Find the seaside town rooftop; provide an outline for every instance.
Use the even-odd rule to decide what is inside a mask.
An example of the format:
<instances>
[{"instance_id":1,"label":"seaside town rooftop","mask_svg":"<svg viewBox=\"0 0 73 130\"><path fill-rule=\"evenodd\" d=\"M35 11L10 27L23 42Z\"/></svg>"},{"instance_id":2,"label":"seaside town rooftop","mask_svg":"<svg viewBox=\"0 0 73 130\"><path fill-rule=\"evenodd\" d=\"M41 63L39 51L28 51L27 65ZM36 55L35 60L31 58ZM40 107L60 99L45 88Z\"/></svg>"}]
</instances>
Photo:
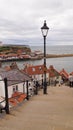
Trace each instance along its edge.
<instances>
[{"instance_id":1,"label":"seaside town rooftop","mask_svg":"<svg viewBox=\"0 0 73 130\"><path fill-rule=\"evenodd\" d=\"M0 93L0 97L2 98L5 99L5 89L3 81L6 77L7 78L8 92L9 99L8 99L11 105L12 103L12 106L16 106L18 101L23 102L24 99L27 99L27 82L28 80L28 90L30 87L31 85L32 89L32 93L33 93L32 95L36 93L35 91L34 93L34 86L36 89L36 82L38 81L39 91L42 87L43 89L44 77L44 65L34 65L36 66L29 64L25 64L25 66L21 71L17 64L18 63L14 62L13 63L7 66L3 67L2 66L1 62L0 65L0 76L2 81L0 81L1 86L4 86L2 87L1 88ZM53 65L51 65L47 68L46 66L46 77L47 85L50 86L56 86L58 84L63 84L69 86L69 78L70 74L68 74L66 70L63 68L59 73L59 71L55 69ZM28 94L29 96L31 92L28 92ZM2 102L2 100L1 98L1 102ZM29 83L30 85L29 87ZM17 98L18 97L20 98Z\"/></svg>"}]
</instances>

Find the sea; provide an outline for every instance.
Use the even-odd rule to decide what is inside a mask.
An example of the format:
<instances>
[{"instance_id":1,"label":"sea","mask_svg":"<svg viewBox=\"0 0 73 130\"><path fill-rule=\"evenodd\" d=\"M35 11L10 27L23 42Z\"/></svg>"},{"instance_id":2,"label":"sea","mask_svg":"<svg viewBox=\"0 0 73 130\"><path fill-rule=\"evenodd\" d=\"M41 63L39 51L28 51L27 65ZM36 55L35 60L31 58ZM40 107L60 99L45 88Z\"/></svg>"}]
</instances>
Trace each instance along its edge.
<instances>
[{"instance_id":1,"label":"sea","mask_svg":"<svg viewBox=\"0 0 73 130\"><path fill-rule=\"evenodd\" d=\"M46 64L49 69L50 64L51 66L52 64L57 71L61 71L63 68L69 73L73 72L73 57L61 57L59 58L47 58L46 60ZM58 45L52 46L54 45L50 46L47 46L46 44L46 54L73 54L73 45ZM20 69L23 69L25 65L25 64L29 63L28 64L36 65L40 65L44 63L44 62L43 58L42 60L27 61L17 61L17 64ZM37 51L38 50L44 52L44 47L42 46L30 46L32 52L33 51ZM4 61L3 66L9 65L12 63L10 62L5 62Z\"/></svg>"}]
</instances>

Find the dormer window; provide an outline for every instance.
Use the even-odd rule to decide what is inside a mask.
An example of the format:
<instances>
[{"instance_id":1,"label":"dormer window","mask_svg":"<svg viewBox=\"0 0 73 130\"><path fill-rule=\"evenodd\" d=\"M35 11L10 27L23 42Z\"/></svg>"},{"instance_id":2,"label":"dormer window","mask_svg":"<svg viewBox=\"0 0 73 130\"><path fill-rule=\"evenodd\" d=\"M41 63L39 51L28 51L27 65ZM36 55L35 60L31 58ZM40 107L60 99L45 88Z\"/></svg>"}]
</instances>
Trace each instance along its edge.
<instances>
[{"instance_id":1,"label":"dormer window","mask_svg":"<svg viewBox=\"0 0 73 130\"><path fill-rule=\"evenodd\" d=\"M39 66L39 70L42 70L41 66L40 68Z\"/></svg>"},{"instance_id":2,"label":"dormer window","mask_svg":"<svg viewBox=\"0 0 73 130\"><path fill-rule=\"evenodd\" d=\"M33 71L35 71L35 68L32 68Z\"/></svg>"}]
</instances>

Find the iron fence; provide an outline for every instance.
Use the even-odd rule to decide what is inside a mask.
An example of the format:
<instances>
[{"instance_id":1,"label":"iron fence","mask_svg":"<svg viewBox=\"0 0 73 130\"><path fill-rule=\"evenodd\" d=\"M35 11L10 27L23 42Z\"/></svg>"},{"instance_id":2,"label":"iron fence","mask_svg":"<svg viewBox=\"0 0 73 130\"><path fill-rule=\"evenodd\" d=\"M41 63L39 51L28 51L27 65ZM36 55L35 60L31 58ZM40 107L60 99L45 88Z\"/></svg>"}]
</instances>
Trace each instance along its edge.
<instances>
[{"instance_id":1,"label":"iron fence","mask_svg":"<svg viewBox=\"0 0 73 130\"><path fill-rule=\"evenodd\" d=\"M5 86L5 99L3 101L0 102L0 111L2 113L3 110L5 110L6 114L9 114L10 113L10 109L9 109L9 102L11 100L13 102L13 99L16 99L17 101L21 99L19 98L22 94L21 92L20 94L10 98L8 98L8 83L9 81L19 81L19 80L9 80L7 78L5 78L1 80L0 81L4 81L4 86ZM35 84L33 85L33 89L29 89L29 81L28 80L27 81L20 80L20 82L26 82L26 89L28 89L26 90L26 95L24 99L26 99L29 100L29 98L31 97L31 95L35 95L36 94L37 95L38 94L38 90L43 87L41 87L43 84L40 80L35 82ZM5 107L2 106L2 103L5 102ZM17 100L17 99L19 99Z\"/></svg>"}]
</instances>

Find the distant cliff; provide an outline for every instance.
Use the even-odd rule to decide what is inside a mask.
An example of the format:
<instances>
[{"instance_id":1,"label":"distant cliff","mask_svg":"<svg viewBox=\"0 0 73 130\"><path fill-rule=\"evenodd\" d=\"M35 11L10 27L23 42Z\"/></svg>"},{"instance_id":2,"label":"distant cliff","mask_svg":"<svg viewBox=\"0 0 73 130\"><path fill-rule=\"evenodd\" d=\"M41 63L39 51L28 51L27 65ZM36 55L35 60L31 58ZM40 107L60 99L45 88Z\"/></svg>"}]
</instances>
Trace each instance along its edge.
<instances>
[{"instance_id":1,"label":"distant cliff","mask_svg":"<svg viewBox=\"0 0 73 130\"><path fill-rule=\"evenodd\" d=\"M29 46L19 45L2 45L4 46L0 46L0 54L4 53L2 54L15 53L23 53L30 54L31 52L31 50Z\"/></svg>"}]
</instances>

